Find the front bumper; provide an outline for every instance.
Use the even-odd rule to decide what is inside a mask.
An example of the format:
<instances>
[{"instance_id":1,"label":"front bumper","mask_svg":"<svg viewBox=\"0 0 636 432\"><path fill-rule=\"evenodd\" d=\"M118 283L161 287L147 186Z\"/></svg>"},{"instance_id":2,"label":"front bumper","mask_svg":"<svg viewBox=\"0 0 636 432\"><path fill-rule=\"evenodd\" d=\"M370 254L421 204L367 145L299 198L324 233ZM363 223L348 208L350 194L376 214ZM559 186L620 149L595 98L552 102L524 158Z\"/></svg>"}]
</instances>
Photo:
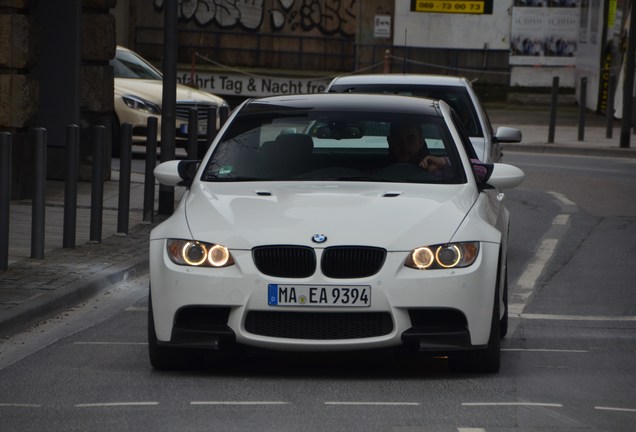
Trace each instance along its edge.
<instances>
[{"instance_id":1,"label":"front bumper","mask_svg":"<svg viewBox=\"0 0 636 432\"><path fill-rule=\"evenodd\" d=\"M482 243L479 258L471 267L462 269L418 271L404 267L405 252L389 252L380 272L369 278L337 280L324 277L319 270L311 277L299 279L284 279L264 276L255 268L250 251L232 251L236 264L230 267L218 269L185 267L173 264L165 253L165 240L152 240L150 246L152 307L154 312L154 322L158 344L187 347L221 349L234 343L267 349L301 351L359 350L407 345L426 351L444 351L485 347L488 343L495 293L499 248L498 244ZM267 288L269 283L324 285L366 285L371 287L372 298L370 307L269 306L267 300Z\"/></svg>"}]
</instances>

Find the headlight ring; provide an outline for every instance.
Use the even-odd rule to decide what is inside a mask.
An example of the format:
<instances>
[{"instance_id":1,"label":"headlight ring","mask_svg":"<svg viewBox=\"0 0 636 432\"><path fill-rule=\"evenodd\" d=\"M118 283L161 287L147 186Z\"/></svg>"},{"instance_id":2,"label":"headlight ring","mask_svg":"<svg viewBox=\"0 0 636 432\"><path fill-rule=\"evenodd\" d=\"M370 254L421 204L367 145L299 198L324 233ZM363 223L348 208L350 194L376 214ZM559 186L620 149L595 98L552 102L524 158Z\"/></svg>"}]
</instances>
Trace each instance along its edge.
<instances>
[{"instance_id":1,"label":"headlight ring","mask_svg":"<svg viewBox=\"0 0 636 432\"><path fill-rule=\"evenodd\" d=\"M462 268L467 267L473 264L477 258L479 251L479 242L462 242L458 243L453 243L438 245L420 247L412 250L404 264L407 267L419 270L434 269L443 269Z\"/></svg>"},{"instance_id":2,"label":"headlight ring","mask_svg":"<svg viewBox=\"0 0 636 432\"><path fill-rule=\"evenodd\" d=\"M172 262L179 265L197 267L209 267L218 268L231 266L235 263L229 251L225 246L193 240L169 239L166 243L166 251L168 256Z\"/></svg>"}]
</instances>

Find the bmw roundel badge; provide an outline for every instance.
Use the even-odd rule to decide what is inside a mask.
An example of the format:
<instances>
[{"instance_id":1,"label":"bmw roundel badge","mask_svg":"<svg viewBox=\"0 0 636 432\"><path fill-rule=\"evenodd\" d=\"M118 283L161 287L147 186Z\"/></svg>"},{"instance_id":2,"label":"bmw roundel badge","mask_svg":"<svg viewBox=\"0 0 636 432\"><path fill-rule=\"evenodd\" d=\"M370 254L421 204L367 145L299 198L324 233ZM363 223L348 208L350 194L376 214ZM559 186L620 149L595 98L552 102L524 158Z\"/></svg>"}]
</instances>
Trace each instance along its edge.
<instances>
[{"instance_id":1,"label":"bmw roundel badge","mask_svg":"<svg viewBox=\"0 0 636 432\"><path fill-rule=\"evenodd\" d=\"M327 237L323 234L316 234L312 237L312 241L316 243L324 243L327 239Z\"/></svg>"}]
</instances>

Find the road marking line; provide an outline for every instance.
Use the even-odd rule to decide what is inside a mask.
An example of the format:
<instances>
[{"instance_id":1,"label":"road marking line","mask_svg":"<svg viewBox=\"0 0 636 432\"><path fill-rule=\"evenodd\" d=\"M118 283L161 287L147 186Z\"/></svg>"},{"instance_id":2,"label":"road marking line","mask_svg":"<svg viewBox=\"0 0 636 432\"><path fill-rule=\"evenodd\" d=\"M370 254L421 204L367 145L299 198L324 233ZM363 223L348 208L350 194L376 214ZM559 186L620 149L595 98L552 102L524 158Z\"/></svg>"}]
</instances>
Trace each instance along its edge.
<instances>
[{"instance_id":1,"label":"road marking line","mask_svg":"<svg viewBox=\"0 0 636 432\"><path fill-rule=\"evenodd\" d=\"M595 409L598 410L612 411L625 412L636 412L636 409L628 408L608 407L596 406Z\"/></svg>"},{"instance_id":2,"label":"road marking line","mask_svg":"<svg viewBox=\"0 0 636 432\"><path fill-rule=\"evenodd\" d=\"M77 341L79 342L74 342L75 345L147 345L147 342L110 342L88 341Z\"/></svg>"},{"instance_id":3,"label":"road marking line","mask_svg":"<svg viewBox=\"0 0 636 432\"><path fill-rule=\"evenodd\" d=\"M547 193L551 195L560 201L563 205L574 206L576 205L576 203L568 199L568 198L561 194L557 192L553 191L548 191Z\"/></svg>"},{"instance_id":4,"label":"road marking line","mask_svg":"<svg viewBox=\"0 0 636 432\"><path fill-rule=\"evenodd\" d=\"M556 216L552 223L554 225L566 225L569 221L570 215L566 214L560 214Z\"/></svg>"},{"instance_id":5,"label":"road marking line","mask_svg":"<svg viewBox=\"0 0 636 432\"><path fill-rule=\"evenodd\" d=\"M526 268L523 274L522 274L517 282L517 286L525 290L532 290L537 280L541 274L547 262L552 256L559 240L556 239L549 238L542 241L533 260Z\"/></svg>"},{"instance_id":6,"label":"road marking line","mask_svg":"<svg viewBox=\"0 0 636 432\"><path fill-rule=\"evenodd\" d=\"M189 405L194 405L198 406L203 405L239 405L243 406L250 405L287 405L291 403L283 401L191 401Z\"/></svg>"},{"instance_id":7,"label":"road marking line","mask_svg":"<svg viewBox=\"0 0 636 432\"><path fill-rule=\"evenodd\" d=\"M418 406L421 404L417 402L373 402L351 401L328 401L323 403L325 405L348 406Z\"/></svg>"},{"instance_id":8,"label":"road marking line","mask_svg":"<svg viewBox=\"0 0 636 432\"><path fill-rule=\"evenodd\" d=\"M16 407L35 408L39 408L43 406L39 404L35 404L15 403L0 403L0 407Z\"/></svg>"},{"instance_id":9,"label":"road marking line","mask_svg":"<svg viewBox=\"0 0 636 432\"><path fill-rule=\"evenodd\" d=\"M463 428L459 427L458 429L457 427L458 432L486 432L486 429L480 428Z\"/></svg>"},{"instance_id":10,"label":"road marking line","mask_svg":"<svg viewBox=\"0 0 636 432\"><path fill-rule=\"evenodd\" d=\"M537 352L560 353L588 353L591 351L585 350L577 350L555 349L536 349L514 348L502 348L501 351L516 352Z\"/></svg>"},{"instance_id":11,"label":"road marking line","mask_svg":"<svg viewBox=\"0 0 636 432\"><path fill-rule=\"evenodd\" d=\"M110 403L94 403L76 404L75 407L80 408L103 407L118 407L141 406L155 406L159 405L159 402L112 402Z\"/></svg>"},{"instance_id":12,"label":"road marking line","mask_svg":"<svg viewBox=\"0 0 636 432\"><path fill-rule=\"evenodd\" d=\"M465 406L518 406L541 407L549 407L560 408L564 406L562 404L550 403L543 403L521 402L465 402L460 405Z\"/></svg>"},{"instance_id":13,"label":"road marking line","mask_svg":"<svg viewBox=\"0 0 636 432\"><path fill-rule=\"evenodd\" d=\"M551 258L556 248L558 239L548 238L542 241L532 261L526 267L524 271L517 281L514 291L511 294L511 301L509 305L509 312L513 314L521 314L533 293L536 282L542 273L547 263Z\"/></svg>"},{"instance_id":14,"label":"road marking line","mask_svg":"<svg viewBox=\"0 0 636 432\"><path fill-rule=\"evenodd\" d=\"M142 307L136 306L131 306L124 309L127 312L146 312L148 311L148 307L146 306L140 306Z\"/></svg>"},{"instance_id":15,"label":"road marking line","mask_svg":"<svg viewBox=\"0 0 636 432\"><path fill-rule=\"evenodd\" d=\"M515 318L533 320L552 320L575 321L606 321L629 322L636 321L636 316L596 316L574 315L539 314L531 314L527 313L515 314L511 313L511 317Z\"/></svg>"}]
</instances>

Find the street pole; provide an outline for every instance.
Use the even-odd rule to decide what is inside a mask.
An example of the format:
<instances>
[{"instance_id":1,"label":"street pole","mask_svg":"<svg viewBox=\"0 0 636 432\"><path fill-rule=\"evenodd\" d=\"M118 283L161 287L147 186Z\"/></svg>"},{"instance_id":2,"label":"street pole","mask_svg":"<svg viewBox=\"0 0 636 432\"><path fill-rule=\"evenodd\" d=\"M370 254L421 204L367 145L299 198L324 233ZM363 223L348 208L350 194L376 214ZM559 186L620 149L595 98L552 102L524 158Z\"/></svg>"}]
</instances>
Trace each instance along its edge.
<instances>
[{"instance_id":1,"label":"street pole","mask_svg":"<svg viewBox=\"0 0 636 432\"><path fill-rule=\"evenodd\" d=\"M630 2L630 18L629 36L626 56L624 85L623 90L623 107L621 123L620 148L630 148L630 132L632 120L632 106L634 99L633 95L634 83L635 52L636 48L636 8L633 1Z\"/></svg>"},{"instance_id":2,"label":"street pole","mask_svg":"<svg viewBox=\"0 0 636 432\"><path fill-rule=\"evenodd\" d=\"M163 72L162 108L161 121L161 140L160 147L161 151L160 162L175 160L176 114L176 90L177 34L178 4L176 0L164 0L164 23ZM159 193L158 214L169 215L174 212L174 187L160 185Z\"/></svg>"}]
</instances>

